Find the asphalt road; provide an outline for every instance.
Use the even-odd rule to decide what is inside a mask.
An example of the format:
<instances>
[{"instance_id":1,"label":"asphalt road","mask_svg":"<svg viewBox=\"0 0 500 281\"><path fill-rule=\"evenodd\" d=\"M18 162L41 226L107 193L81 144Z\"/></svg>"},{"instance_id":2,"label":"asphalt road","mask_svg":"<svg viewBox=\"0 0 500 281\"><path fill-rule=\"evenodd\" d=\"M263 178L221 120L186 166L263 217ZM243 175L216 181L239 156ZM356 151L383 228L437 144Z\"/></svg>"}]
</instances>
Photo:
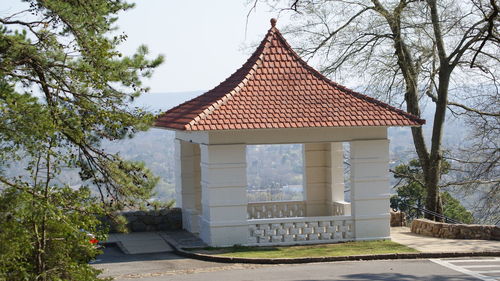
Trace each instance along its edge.
<instances>
[{"instance_id":1,"label":"asphalt road","mask_svg":"<svg viewBox=\"0 0 500 281\"><path fill-rule=\"evenodd\" d=\"M246 281L255 280L259 281L270 280L308 281L317 280L341 280L345 281L358 280L396 280L400 281L421 280L452 280L456 281L469 280L500 280L493 278L496 274L480 278L482 275L471 275L466 271L462 271L457 267L447 266L452 259L444 259L436 261L424 260L393 260L371 261L340 262L286 265L262 265L230 264L207 262L183 258L171 253L167 253L140 255L124 255L118 248L107 248L93 265L104 270L103 276L113 277L117 280L136 280L145 281L174 280L178 281L185 280L219 281L224 280L230 281L235 280ZM500 269L500 258L498 264L494 262L491 270ZM487 263L478 261L471 263L476 266ZM484 261L489 260L493 258L484 258ZM461 263L465 266L470 263ZM452 263L458 266L460 263Z\"/></svg>"}]
</instances>

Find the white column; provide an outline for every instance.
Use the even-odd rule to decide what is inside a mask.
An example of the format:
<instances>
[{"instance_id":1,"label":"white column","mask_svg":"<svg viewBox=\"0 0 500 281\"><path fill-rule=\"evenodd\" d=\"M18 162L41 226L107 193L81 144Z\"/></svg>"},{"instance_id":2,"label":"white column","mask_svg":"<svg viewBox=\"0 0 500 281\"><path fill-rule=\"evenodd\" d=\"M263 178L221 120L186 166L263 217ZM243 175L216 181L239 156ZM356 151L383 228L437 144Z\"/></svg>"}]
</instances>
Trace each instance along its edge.
<instances>
[{"instance_id":1,"label":"white column","mask_svg":"<svg viewBox=\"0 0 500 281\"><path fill-rule=\"evenodd\" d=\"M199 145L177 139L175 141L175 171L176 201L176 205L182 209L183 228L193 233L199 233L199 216L201 209L201 196L200 173L200 152Z\"/></svg>"},{"instance_id":2,"label":"white column","mask_svg":"<svg viewBox=\"0 0 500 281\"><path fill-rule=\"evenodd\" d=\"M350 146L351 180L351 204L355 235L356 240L383 239L390 239L389 188L388 174L389 152L389 143L387 139L382 140L352 141Z\"/></svg>"},{"instance_id":3,"label":"white column","mask_svg":"<svg viewBox=\"0 0 500 281\"><path fill-rule=\"evenodd\" d=\"M350 215L350 204L344 201L344 155L343 144L340 142L335 142L330 144L329 165L329 183L327 186L327 204L329 211L329 215Z\"/></svg>"},{"instance_id":4,"label":"white column","mask_svg":"<svg viewBox=\"0 0 500 281\"><path fill-rule=\"evenodd\" d=\"M340 201L344 201L344 174L343 147L341 142L336 143L331 143L331 156L330 160L331 170L331 198L332 202Z\"/></svg>"},{"instance_id":5,"label":"white column","mask_svg":"<svg viewBox=\"0 0 500 281\"><path fill-rule=\"evenodd\" d=\"M246 191L247 187L246 172L246 149L245 145L200 145L201 153L201 174L202 196L202 210L200 236L209 246L230 246L236 244L246 244L249 236L247 218L247 202Z\"/></svg>"},{"instance_id":6,"label":"white column","mask_svg":"<svg viewBox=\"0 0 500 281\"><path fill-rule=\"evenodd\" d=\"M327 186L329 183L330 170L329 163L330 143L307 143L303 145L304 173L303 178L304 198L306 202L306 215L310 217L317 216L323 216L327 215L328 211L326 204L328 196L327 193Z\"/></svg>"}]
</instances>

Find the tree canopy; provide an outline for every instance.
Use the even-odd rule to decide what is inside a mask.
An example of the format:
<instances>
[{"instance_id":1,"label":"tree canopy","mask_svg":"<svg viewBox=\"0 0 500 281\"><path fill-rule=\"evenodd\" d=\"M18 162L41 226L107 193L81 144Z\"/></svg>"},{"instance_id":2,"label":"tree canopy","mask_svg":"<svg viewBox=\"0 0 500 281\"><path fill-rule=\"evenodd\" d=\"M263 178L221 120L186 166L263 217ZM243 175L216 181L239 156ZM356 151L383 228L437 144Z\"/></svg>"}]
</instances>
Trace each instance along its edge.
<instances>
[{"instance_id":1,"label":"tree canopy","mask_svg":"<svg viewBox=\"0 0 500 281\"><path fill-rule=\"evenodd\" d=\"M162 56L148 58L148 47L140 46L135 54L126 56L117 51L117 46L128 37L117 31L115 24L118 12L133 8L132 4L121 1L92 0L81 1L46 0L42 1L26 0L26 9L0 18L0 200L6 204L0 204L0 236L3 248L0 252L0 279L59 280L93 280L97 273L86 264L86 257L96 253L88 244L87 231L100 235L105 231L99 228L96 216L134 204L149 197L158 179L141 163L126 161L118 155L105 152L100 147L102 141L128 138L150 127L154 116L150 113L130 105L132 100L149 89L142 83L163 60ZM77 169L84 185L76 187L67 186L56 181L58 174L64 169ZM8 169L20 167L25 171L13 176ZM13 243L3 243L12 238Z\"/></svg>"},{"instance_id":2,"label":"tree canopy","mask_svg":"<svg viewBox=\"0 0 500 281\"><path fill-rule=\"evenodd\" d=\"M410 219L422 217L424 215L426 192L423 182L423 173L422 168L418 160L415 159L406 164L401 164L395 167L393 171L395 178L399 180L395 187L397 193L391 197L391 207L399 210L405 212ZM473 218L472 213L465 208L462 204L447 191L440 189L440 200L442 200L443 211L443 215L448 218L463 223L473 223ZM450 166L448 162L444 162L442 166L441 175L446 175L449 171Z\"/></svg>"}]
</instances>

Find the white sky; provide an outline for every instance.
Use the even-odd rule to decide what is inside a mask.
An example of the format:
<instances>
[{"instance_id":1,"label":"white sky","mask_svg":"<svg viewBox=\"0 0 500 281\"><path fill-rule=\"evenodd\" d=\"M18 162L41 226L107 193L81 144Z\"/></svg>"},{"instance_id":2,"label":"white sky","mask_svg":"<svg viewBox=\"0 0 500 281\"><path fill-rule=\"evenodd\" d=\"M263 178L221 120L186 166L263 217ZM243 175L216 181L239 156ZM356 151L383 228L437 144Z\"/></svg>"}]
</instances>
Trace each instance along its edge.
<instances>
[{"instance_id":1,"label":"white sky","mask_svg":"<svg viewBox=\"0 0 500 281\"><path fill-rule=\"evenodd\" d=\"M208 90L220 83L242 65L253 51L250 47L259 42L270 27L269 18L276 17L277 13L270 13L268 7L262 4L250 15L246 33L245 32L247 14L251 7L246 0L141 0L131 1L137 3L135 8L119 15L118 28L129 36L127 41L120 46L119 50L126 54L132 54L140 44L144 44L148 46L152 55L163 54L166 58L165 63L156 70L152 79L144 83L151 87L151 93ZM26 4L18 0L2 0L0 6L0 14L5 16L25 8ZM279 18L278 26L285 26L285 19Z\"/></svg>"},{"instance_id":2,"label":"white sky","mask_svg":"<svg viewBox=\"0 0 500 281\"><path fill-rule=\"evenodd\" d=\"M164 54L166 58L165 63L157 69L152 79L146 84L151 86L151 92L170 92L200 90L208 90L217 85L225 79L244 63L254 49L248 47L259 42L270 27L269 19L277 14L269 13L266 6L262 5L249 17L247 32L245 33L247 14L250 9L245 0L184 0L180 1L168 0L145 0L136 2L136 7L121 15L117 25L128 34L128 41L119 49L125 53L131 53L141 44L145 44L149 47L152 54Z\"/></svg>"}]
</instances>

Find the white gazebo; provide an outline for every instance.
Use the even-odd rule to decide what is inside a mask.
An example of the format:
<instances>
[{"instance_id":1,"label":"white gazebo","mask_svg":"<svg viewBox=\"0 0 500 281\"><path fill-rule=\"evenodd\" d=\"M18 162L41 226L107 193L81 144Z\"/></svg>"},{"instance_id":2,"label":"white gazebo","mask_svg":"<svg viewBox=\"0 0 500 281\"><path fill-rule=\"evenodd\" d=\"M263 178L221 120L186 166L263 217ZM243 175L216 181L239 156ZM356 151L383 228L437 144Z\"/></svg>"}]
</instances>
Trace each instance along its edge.
<instances>
[{"instance_id":1,"label":"white gazebo","mask_svg":"<svg viewBox=\"0 0 500 281\"><path fill-rule=\"evenodd\" d=\"M198 235L210 246L248 245L285 245L389 238L389 187L388 176L389 144L386 130L391 126L422 126L424 120L369 97L353 91L331 81L309 66L294 52L277 29L273 18L272 26L258 48L242 67L215 88L162 114L156 121L155 126L175 130L176 183L177 205L182 208L183 228ZM278 202L247 202L246 146L260 144L284 144L303 143L304 177L304 201ZM351 203L344 202L343 142L350 142L350 165Z\"/></svg>"}]
</instances>

